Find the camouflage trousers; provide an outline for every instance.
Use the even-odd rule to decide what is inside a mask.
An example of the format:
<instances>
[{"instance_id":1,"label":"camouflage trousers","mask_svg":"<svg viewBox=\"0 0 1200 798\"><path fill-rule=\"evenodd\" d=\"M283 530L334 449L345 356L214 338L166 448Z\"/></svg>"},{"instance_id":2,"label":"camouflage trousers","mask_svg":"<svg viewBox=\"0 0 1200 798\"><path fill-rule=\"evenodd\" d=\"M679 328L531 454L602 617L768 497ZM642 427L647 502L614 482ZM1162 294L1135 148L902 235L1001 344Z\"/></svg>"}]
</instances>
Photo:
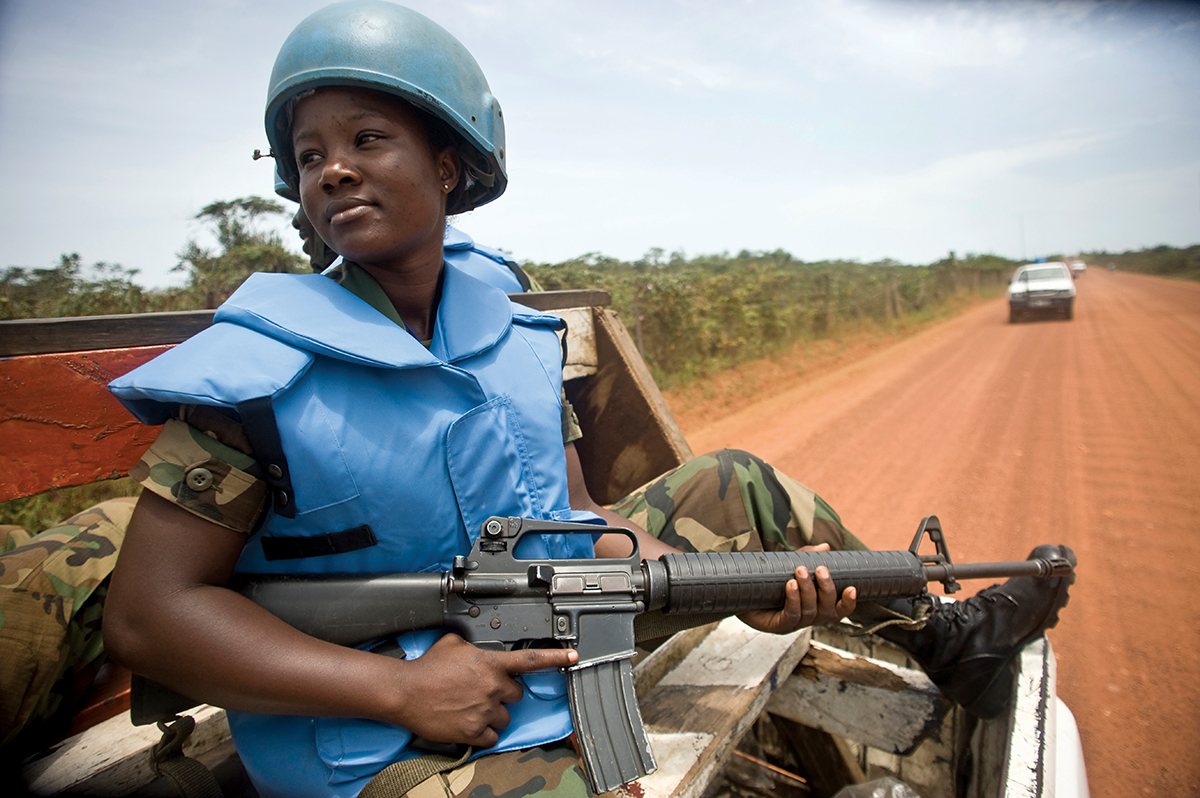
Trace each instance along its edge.
<instances>
[{"instance_id":1,"label":"camouflage trousers","mask_svg":"<svg viewBox=\"0 0 1200 798\"><path fill-rule=\"evenodd\" d=\"M0 748L12 742L23 729L22 739L34 743L36 738L56 732L70 706L79 685L87 685L103 660L101 617L108 582L136 500L130 497L106 501L82 512L55 527L35 534L14 526L0 526Z\"/></svg>"},{"instance_id":2,"label":"camouflage trousers","mask_svg":"<svg viewBox=\"0 0 1200 798\"><path fill-rule=\"evenodd\" d=\"M866 546L845 528L836 512L810 489L746 451L724 449L699 456L660 477L621 500L610 508L666 543L683 551L787 551L827 542L833 550L866 550Z\"/></svg>"},{"instance_id":3,"label":"camouflage trousers","mask_svg":"<svg viewBox=\"0 0 1200 798\"><path fill-rule=\"evenodd\" d=\"M829 543L832 549L866 550L865 546L844 527L836 512L814 492L753 455L740 450L721 450L697 457L637 490L610 508L668 544L685 551L769 551L794 550L802 546ZM408 798L551 798L585 798L590 794L575 752L568 740L538 748L494 755L433 777L409 791Z\"/></svg>"}]
</instances>

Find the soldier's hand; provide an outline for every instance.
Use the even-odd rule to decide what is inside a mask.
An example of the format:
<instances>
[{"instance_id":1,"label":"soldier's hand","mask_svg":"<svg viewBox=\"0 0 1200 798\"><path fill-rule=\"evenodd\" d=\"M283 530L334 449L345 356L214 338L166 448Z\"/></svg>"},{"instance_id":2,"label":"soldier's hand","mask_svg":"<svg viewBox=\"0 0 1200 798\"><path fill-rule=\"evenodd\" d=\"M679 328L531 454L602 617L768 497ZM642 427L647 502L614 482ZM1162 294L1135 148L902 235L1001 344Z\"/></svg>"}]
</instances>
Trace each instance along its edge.
<instances>
[{"instance_id":1,"label":"soldier's hand","mask_svg":"<svg viewBox=\"0 0 1200 798\"><path fill-rule=\"evenodd\" d=\"M510 714L504 705L516 703L522 697L523 687L513 677L520 674L570 666L578 660L577 652L566 649L525 649L514 651L487 651L473 646L455 634L447 634L439 640L420 658L406 662L405 686L415 688L420 698L398 722L421 737L438 742L463 743L484 748L496 745L499 731L510 723Z\"/></svg>"},{"instance_id":2,"label":"soldier's hand","mask_svg":"<svg viewBox=\"0 0 1200 798\"><path fill-rule=\"evenodd\" d=\"M748 625L761 631L780 634L789 633L808 626L831 623L852 613L856 607L856 588L847 587L839 600L831 575L825 566L819 566L816 570L814 583L807 569L802 566L796 569L794 577L785 584L785 605L779 609L760 610L744 613L738 617ZM800 551L829 551L828 543L803 547Z\"/></svg>"}]
</instances>

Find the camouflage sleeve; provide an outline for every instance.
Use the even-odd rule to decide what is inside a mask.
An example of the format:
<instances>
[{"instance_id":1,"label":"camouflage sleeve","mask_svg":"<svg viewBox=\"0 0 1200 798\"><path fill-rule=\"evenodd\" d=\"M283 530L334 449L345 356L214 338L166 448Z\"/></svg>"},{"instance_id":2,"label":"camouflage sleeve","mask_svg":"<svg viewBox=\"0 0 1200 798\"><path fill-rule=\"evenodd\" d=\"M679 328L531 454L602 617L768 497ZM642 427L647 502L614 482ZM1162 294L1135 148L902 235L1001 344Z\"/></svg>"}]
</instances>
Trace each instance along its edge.
<instances>
[{"instance_id":1,"label":"camouflage sleeve","mask_svg":"<svg viewBox=\"0 0 1200 798\"><path fill-rule=\"evenodd\" d=\"M208 409L185 408L181 415L188 421L173 419L168 421L151 447L129 473L144 487L190 512L224 527L246 534L253 533L267 505L268 491L265 482L256 475L259 467L237 422Z\"/></svg>"},{"instance_id":2,"label":"camouflage sleeve","mask_svg":"<svg viewBox=\"0 0 1200 798\"><path fill-rule=\"evenodd\" d=\"M583 434L578 418L571 404L564 396L562 402L562 419L563 441L564 446L574 442L582 438Z\"/></svg>"}]
</instances>

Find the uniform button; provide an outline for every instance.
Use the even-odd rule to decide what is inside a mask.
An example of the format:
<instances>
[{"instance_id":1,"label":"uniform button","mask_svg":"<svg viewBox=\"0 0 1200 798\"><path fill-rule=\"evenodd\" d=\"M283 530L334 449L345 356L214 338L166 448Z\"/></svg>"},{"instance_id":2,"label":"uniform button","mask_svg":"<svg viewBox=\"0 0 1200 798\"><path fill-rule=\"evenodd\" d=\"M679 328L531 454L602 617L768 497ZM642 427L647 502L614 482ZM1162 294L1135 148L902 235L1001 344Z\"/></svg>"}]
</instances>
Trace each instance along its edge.
<instances>
[{"instance_id":1,"label":"uniform button","mask_svg":"<svg viewBox=\"0 0 1200 798\"><path fill-rule=\"evenodd\" d=\"M267 472L270 477L277 480L283 477L283 472L280 466L275 464L272 464L268 466Z\"/></svg>"},{"instance_id":2,"label":"uniform button","mask_svg":"<svg viewBox=\"0 0 1200 798\"><path fill-rule=\"evenodd\" d=\"M201 467L197 467L188 471L185 476L185 480L188 487L194 491L201 492L211 487L213 481L213 477L212 473L209 469Z\"/></svg>"}]
</instances>

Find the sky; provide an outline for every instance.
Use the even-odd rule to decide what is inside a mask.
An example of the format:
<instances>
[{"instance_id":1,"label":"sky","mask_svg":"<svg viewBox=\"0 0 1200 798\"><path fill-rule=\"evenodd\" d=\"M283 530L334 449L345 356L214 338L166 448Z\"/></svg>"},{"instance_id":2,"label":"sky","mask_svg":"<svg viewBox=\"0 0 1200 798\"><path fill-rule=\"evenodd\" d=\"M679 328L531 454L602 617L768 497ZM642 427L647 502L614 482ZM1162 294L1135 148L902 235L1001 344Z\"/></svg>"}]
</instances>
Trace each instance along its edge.
<instances>
[{"instance_id":1,"label":"sky","mask_svg":"<svg viewBox=\"0 0 1200 798\"><path fill-rule=\"evenodd\" d=\"M1038 2L673 0L410 0L409 5L447 28L474 54L504 110L510 184L503 197L455 221L477 240L533 262L556 262L594 252L631 261L655 248L687 255L783 249L804 260L849 259L930 263L952 251L1031 259L1046 254L1200 244L1200 4L1117 2ZM138 270L137 282L150 288L179 284L184 277L171 271L186 240L212 241L194 215L209 202L273 193L272 162L250 158L255 148L267 149L262 120L268 77L279 47L296 23L326 3L307 0L55 0L0 0L0 266L52 267L65 252ZM280 220L285 243L299 252L298 240Z\"/></svg>"}]
</instances>

